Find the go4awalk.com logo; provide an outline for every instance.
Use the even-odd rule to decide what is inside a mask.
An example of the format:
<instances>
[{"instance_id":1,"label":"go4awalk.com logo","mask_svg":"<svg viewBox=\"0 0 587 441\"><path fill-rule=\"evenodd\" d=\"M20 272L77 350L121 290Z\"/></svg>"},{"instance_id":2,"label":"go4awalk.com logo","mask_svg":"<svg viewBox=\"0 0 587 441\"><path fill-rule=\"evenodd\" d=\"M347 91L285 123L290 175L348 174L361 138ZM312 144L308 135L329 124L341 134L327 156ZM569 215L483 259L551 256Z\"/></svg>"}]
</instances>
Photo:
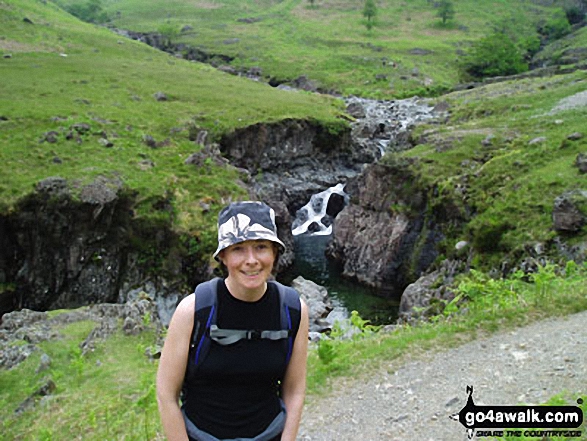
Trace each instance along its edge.
<instances>
[{"instance_id":1,"label":"go4awalk.com logo","mask_svg":"<svg viewBox=\"0 0 587 441\"><path fill-rule=\"evenodd\" d=\"M581 430L577 429L583 424L583 410L577 406L498 406L476 405L473 400L473 386L467 386L468 399L466 405L458 413L451 415L452 419L460 422L467 430L468 438L489 436L494 437L501 437L506 436L511 437L520 436L546 439L556 436L571 438L581 437ZM578 405L583 403L582 399L578 399Z\"/></svg>"}]
</instances>

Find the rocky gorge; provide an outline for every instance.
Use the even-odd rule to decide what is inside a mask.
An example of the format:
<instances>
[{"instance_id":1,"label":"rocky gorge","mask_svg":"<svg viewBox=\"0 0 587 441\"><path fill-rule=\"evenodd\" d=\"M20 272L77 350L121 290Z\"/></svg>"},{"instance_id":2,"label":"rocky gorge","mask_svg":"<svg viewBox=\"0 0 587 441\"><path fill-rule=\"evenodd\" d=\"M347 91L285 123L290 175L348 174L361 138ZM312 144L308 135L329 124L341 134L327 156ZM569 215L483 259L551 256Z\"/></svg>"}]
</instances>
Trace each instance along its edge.
<instances>
[{"instance_id":1,"label":"rocky gorge","mask_svg":"<svg viewBox=\"0 0 587 441\"><path fill-rule=\"evenodd\" d=\"M166 317L187 288L210 277L210 268L200 263L206 260L182 251L182 238L168 225L146 225L134 216L137 195L116 178L101 178L84 185L57 177L48 177L38 183L33 192L8 214L1 216L0 280L5 288L0 299L2 312L23 308L43 310L109 302L125 302L140 290L159 300L161 317ZM216 144L207 144L205 134L198 135L205 148L185 162L197 166L205 156L242 170L248 177L251 197L262 199L274 206L283 240L292 244L291 225L296 212L316 193L341 183L352 189L361 187L382 200L375 206L365 206L385 212L389 200L381 194L391 189L396 178L387 175L389 170L376 163L385 150L405 148L410 128L418 122L442 116L426 102L415 99L393 102L381 102L348 98L346 105L354 121L344 130L330 130L310 121L287 120L272 124L259 124L227 134ZM340 249L330 254L347 262L345 274L367 284L380 287L397 276L401 286L412 279L396 269L390 272L388 267L401 267L389 257L392 249L404 253L411 246L398 247L405 234L418 234L419 225L391 233L394 239L382 247L381 241L371 242L365 236L366 245L357 241L347 244L343 255ZM348 226L348 218L356 208L354 202L344 211L340 200L335 213L342 212L334 249L351 227L381 232L377 222L386 223L388 219L363 219L360 225ZM434 258L427 254L414 274L424 269ZM286 268L295 257L291 253L281 258L281 265ZM356 201L362 197L351 190L347 190ZM162 199L159 208L164 211L169 203ZM369 247L378 251L374 254L368 252Z\"/></svg>"},{"instance_id":2,"label":"rocky gorge","mask_svg":"<svg viewBox=\"0 0 587 441\"><path fill-rule=\"evenodd\" d=\"M422 122L441 125L448 119L450 107L445 101L413 98L403 100L381 101L347 97L344 101L348 125L324 126L312 120L288 119L273 123L261 123L235 130L209 142L206 131L190 134L190 138L202 148L186 160L186 166L204 167L208 160L221 166L240 169L250 198L267 201L276 211L279 231L290 251L279 259L280 271L290 266L294 260L292 227L301 210L313 196L336 186L342 188L325 201L325 225L332 226L332 239L325 254L342 268L342 276L374 289L383 297L402 298L401 313L409 318L415 306L426 306L432 297L451 298L445 284L468 267L467 241L457 243L459 258L433 267L440 254L439 245L445 238L445 231L458 229L468 221L469 213L457 208L450 199L438 198L438 190L423 184L416 172L417 160L398 159L385 153L409 149L422 142L435 142L425 133L419 141L411 137L412 129ZM208 259L199 251L190 251L188 239L177 232L168 221L147 223L136 216L135 209L139 196L114 175L83 184L68 181L58 176L50 176L38 182L33 192L0 218L0 313L22 308L44 310L107 302L126 302L142 291L158 301L160 317L165 321L185 291L213 275ZM559 195L553 206L553 229L563 235L577 233L587 221L584 190L575 190ZM209 63L222 70L224 58L172 45L161 35L118 31L120 35L138 40L182 58ZM300 94L294 86L307 92L317 92L308 82L299 79L286 84L270 81L266 87L279 87ZM164 196L152 206L163 214L172 211L171 203ZM572 258L583 253L581 248L566 247L561 241L560 251ZM262 81L259 73L228 72ZM579 172L584 173L584 156L579 154L576 163ZM72 126L69 133L74 134L82 128ZM575 133L568 138L581 139L582 134ZM50 133L43 140L50 142Z\"/></svg>"}]
</instances>

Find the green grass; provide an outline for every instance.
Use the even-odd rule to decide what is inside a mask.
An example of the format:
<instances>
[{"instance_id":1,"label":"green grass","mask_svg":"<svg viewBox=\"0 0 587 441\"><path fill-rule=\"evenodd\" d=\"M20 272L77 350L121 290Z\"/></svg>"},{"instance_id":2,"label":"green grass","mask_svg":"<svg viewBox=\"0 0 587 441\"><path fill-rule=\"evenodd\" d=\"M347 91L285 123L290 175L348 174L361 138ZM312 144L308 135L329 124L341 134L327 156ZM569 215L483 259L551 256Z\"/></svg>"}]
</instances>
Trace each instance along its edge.
<instances>
[{"instance_id":1,"label":"green grass","mask_svg":"<svg viewBox=\"0 0 587 441\"><path fill-rule=\"evenodd\" d=\"M163 437L156 406L154 381L157 364L145 357L145 349L155 344L156 338L153 324L139 336L128 336L118 333L95 345L95 351L82 357L79 345L95 325L89 322L76 322L59 329L60 338L41 343L40 348L52 358L49 371L35 373L40 357L38 352L12 370L0 372L0 439L12 440L105 439L134 440L159 440ZM587 309L587 289L584 283L587 272L587 266L570 263L563 268L550 265L542 268L529 280L518 274L508 279L491 279L477 271L463 277L453 286L457 297L451 302L445 302L445 311L428 322L399 327L391 333L377 332L355 316L355 324L364 332L351 340L332 340L329 349L311 346L308 365L308 400L315 400L333 388L343 378L362 381L381 369L392 371L403 363L432 351L438 351L459 345L478 337L524 325L543 318L563 316ZM47 379L51 378L57 387L53 393L19 416L13 413L19 404Z\"/></svg>"},{"instance_id":2,"label":"green grass","mask_svg":"<svg viewBox=\"0 0 587 441\"><path fill-rule=\"evenodd\" d=\"M556 8L539 6L530 0L491 2L464 0L455 3L456 18L443 26L432 4L426 0L406 1L377 1L378 12L373 30L367 31L362 14L362 2L318 0L313 8L307 0L263 1L206 0L194 1L176 0L172 2L125 0L103 0L104 7L115 27L145 32L173 28L177 34L185 25L194 28L176 37L177 41L201 48L211 53L228 55L235 58L231 65L240 68L261 67L265 77L273 77L283 81L306 75L326 90L334 90L345 95L353 94L382 98L391 98L416 94L436 94L458 83L458 50L490 32L493 27L508 23L520 35L535 33L536 24L552 16ZM415 55L413 49L426 49L427 55ZM58 0L63 5L73 4L78 0ZM244 23L238 19L255 18L256 22Z\"/></svg>"},{"instance_id":3,"label":"green grass","mask_svg":"<svg viewBox=\"0 0 587 441\"><path fill-rule=\"evenodd\" d=\"M555 198L570 189L582 188L583 178L575 165L576 156L587 148L587 137L571 142L566 137L575 132L584 133L584 122L587 111L585 106L558 113L550 113L561 99L582 92L587 85L587 74L580 72L572 75L495 84L469 91L452 93L443 97L451 106L451 117L446 126L422 126L412 135L418 146L400 155L419 159L414 168L422 184L438 192L431 205L451 200L464 216L467 210L475 214L464 230L457 230L447 241L445 252L449 255L454 254L454 244L460 240L470 240L479 252L476 264L486 269L508 258L516 259L527 254L526 247L537 243L548 244L555 236L552 226L552 211ZM544 142L531 144L536 138L545 138ZM575 238L584 238L587 231L583 230Z\"/></svg>"},{"instance_id":4,"label":"green grass","mask_svg":"<svg viewBox=\"0 0 587 441\"><path fill-rule=\"evenodd\" d=\"M13 440L107 439L134 440L154 439L159 427L154 390L154 363L149 361L144 354L145 348L153 344L155 335L153 330L134 337L117 334L108 338L106 342L97 344L95 351L83 356L78 345L97 323L78 321L59 330L62 337L39 344L40 349L52 358L50 370L35 373L41 356L38 351L15 369L0 373L0 401L3 405L0 411L1 431L0 439ZM14 412L17 406L44 383L48 377L57 385L55 391L49 396L37 401L35 407L17 416Z\"/></svg>"},{"instance_id":5,"label":"green grass","mask_svg":"<svg viewBox=\"0 0 587 441\"><path fill-rule=\"evenodd\" d=\"M270 123L286 119L311 119L326 125L340 125L341 104L331 98L303 93L289 93L225 74L205 65L179 60L136 42L124 39L103 28L83 23L65 13L49 1L46 5L29 0L0 3L1 50L13 57L0 60L0 117L0 173L3 177L0 187L0 198L5 211L33 188L34 184L45 177L58 176L68 179L74 191L100 175L119 177L128 188L138 191L145 206L137 211L148 213L153 210L150 201L168 198L182 215L178 227L185 230L193 229L203 219L199 203L203 199L220 205L222 198L243 196L246 192L236 184L238 173L233 169L210 165L199 170L184 164L185 159L200 149L189 137L201 130L208 130L210 140L216 140L225 133L260 122ZM73 125L86 122L92 129L87 133L67 139ZM57 132L57 143L41 142L49 131ZM144 141L145 136L152 136L161 147L151 149ZM167 101L157 101L153 95L163 91L168 97ZM99 143L106 136L114 145L108 149ZM25 16L35 24L22 22Z\"/></svg>"},{"instance_id":6,"label":"green grass","mask_svg":"<svg viewBox=\"0 0 587 441\"><path fill-rule=\"evenodd\" d=\"M337 379L343 377L354 378L360 381L380 369L393 370L404 362L425 352L441 350L459 345L481 336L525 325L540 319L567 315L587 309L587 289L584 283L587 272L587 267L569 263L564 269L551 265L543 268L528 282L519 274L507 279L493 279L474 271L454 284L455 300L445 303L444 311L430 320L416 325L400 326L390 334L380 333L360 335L351 340L330 341L329 358L321 357L318 350L311 351L309 358L308 391L312 394L320 394L336 386Z\"/></svg>"}]
</instances>

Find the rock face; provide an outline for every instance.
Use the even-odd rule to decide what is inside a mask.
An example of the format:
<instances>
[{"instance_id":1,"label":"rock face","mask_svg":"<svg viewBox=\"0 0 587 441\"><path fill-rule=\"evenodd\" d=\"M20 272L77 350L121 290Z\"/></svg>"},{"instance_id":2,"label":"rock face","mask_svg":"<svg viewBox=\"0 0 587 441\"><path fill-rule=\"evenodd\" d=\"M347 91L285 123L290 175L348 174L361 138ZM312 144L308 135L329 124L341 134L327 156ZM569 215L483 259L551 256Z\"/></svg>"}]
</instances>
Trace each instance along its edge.
<instances>
[{"instance_id":1,"label":"rock face","mask_svg":"<svg viewBox=\"0 0 587 441\"><path fill-rule=\"evenodd\" d=\"M443 262L440 268L421 277L416 281L407 286L402 295L399 310L399 320L406 322L412 322L422 318L426 318L441 313L444 308L445 301L450 301L455 297L455 293L447 287L454 281L455 275L465 271L463 262L447 260Z\"/></svg>"},{"instance_id":2,"label":"rock face","mask_svg":"<svg viewBox=\"0 0 587 441\"><path fill-rule=\"evenodd\" d=\"M64 178L52 177L39 182L35 191L21 201L10 214L0 216L0 282L15 289L4 290L0 296L0 314L20 308L39 310L76 307L89 304L118 301L121 290L140 285L152 277L159 282L163 279L174 280L176 284L185 283L186 278L205 280L202 274L184 275L182 257L172 253L173 245L178 240L172 232L159 225L158 231L153 232L151 227L143 225L132 216L136 196L125 189L119 180L100 178L81 188L72 188ZM155 263L148 256L154 250L159 250L157 258L167 269L154 274ZM172 290L164 286L161 291Z\"/></svg>"},{"instance_id":3,"label":"rock face","mask_svg":"<svg viewBox=\"0 0 587 441\"><path fill-rule=\"evenodd\" d=\"M321 320L326 318L333 308L333 307L328 297L327 289L315 283L300 276L292 281L292 286L300 295L300 296L305 302L308 308L309 322L309 328L310 332L318 332L322 331Z\"/></svg>"},{"instance_id":4,"label":"rock face","mask_svg":"<svg viewBox=\"0 0 587 441\"><path fill-rule=\"evenodd\" d=\"M124 265L125 247L127 242L124 232L128 219L129 199L120 194L122 185L118 182L99 180L83 188L80 193L80 201L73 204L68 185L64 179L55 177L43 180L38 184L35 192L21 202L15 213L3 218L1 234L7 243L0 253L0 270L5 281L17 283L18 291L18 306L34 309L58 308L68 306L79 306L83 304L112 301L120 283Z\"/></svg>"},{"instance_id":5,"label":"rock face","mask_svg":"<svg viewBox=\"0 0 587 441\"><path fill-rule=\"evenodd\" d=\"M587 222L587 191L583 190L575 190L563 194L555 199L552 217L553 219L553 226L556 231L563 233L570 234L579 232Z\"/></svg>"},{"instance_id":6,"label":"rock face","mask_svg":"<svg viewBox=\"0 0 587 441\"><path fill-rule=\"evenodd\" d=\"M434 247L442 238L442 232L436 228L433 220L426 217L426 192L414 185L414 179L408 167L379 163L369 166L364 173L348 185L348 191L351 196L351 203L338 216L334 224L333 240L327 252L329 256L342 264L344 276L356 279L360 282L377 288L388 296L397 296L402 292L406 285L412 282L431 265L438 254Z\"/></svg>"},{"instance_id":7,"label":"rock face","mask_svg":"<svg viewBox=\"0 0 587 441\"><path fill-rule=\"evenodd\" d=\"M257 124L226 135L220 140L219 147L222 153L234 166L248 170L253 178L253 193L276 210L276 219L282 240L292 249L293 239L291 232L292 219L298 209L304 206L313 195L357 175L364 164L374 162L379 156L379 150L374 146L360 146L352 142L350 129L341 127L339 131L333 133L325 127L311 121L286 120L273 124ZM293 254L288 253L281 258L281 264L285 266L293 261Z\"/></svg>"},{"instance_id":8,"label":"rock face","mask_svg":"<svg viewBox=\"0 0 587 441\"><path fill-rule=\"evenodd\" d=\"M286 170L308 165L311 161L313 165L318 165L326 161L344 160L348 164L353 165L350 134L348 130L335 134L330 133L326 128L310 121L290 120L285 120L275 124L258 124L236 131L224 136L220 142L221 150L230 160L233 165L253 171L261 170L268 171L279 169Z\"/></svg>"}]
</instances>

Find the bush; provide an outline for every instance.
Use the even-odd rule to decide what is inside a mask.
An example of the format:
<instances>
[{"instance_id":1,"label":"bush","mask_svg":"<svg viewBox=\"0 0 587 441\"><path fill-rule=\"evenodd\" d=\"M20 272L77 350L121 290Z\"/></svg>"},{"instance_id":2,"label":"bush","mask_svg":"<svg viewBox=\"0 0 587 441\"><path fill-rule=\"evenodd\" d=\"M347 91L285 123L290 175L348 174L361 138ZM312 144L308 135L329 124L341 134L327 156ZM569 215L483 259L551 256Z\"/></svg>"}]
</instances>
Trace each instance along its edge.
<instances>
[{"instance_id":1,"label":"bush","mask_svg":"<svg viewBox=\"0 0 587 441\"><path fill-rule=\"evenodd\" d=\"M479 222L471 228L473 248L481 253L493 253L503 251L504 245L502 242L503 235L512 227L507 223L499 220L488 220Z\"/></svg>"},{"instance_id":2,"label":"bush","mask_svg":"<svg viewBox=\"0 0 587 441\"><path fill-rule=\"evenodd\" d=\"M586 14L577 6L572 6L564 10L568 21L571 25L577 24L581 22L585 19Z\"/></svg>"},{"instance_id":3,"label":"bush","mask_svg":"<svg viewBox=\"0 0 587 441\"><path fill-rule=\"evenodd\" d=\"M571 26L567 17L567 16L563 10L558 10L556 14L539 27L538 31L542 35L548 40L554 40L559 39L571 32Z\"/></svg>"},{"instance_id":4,"label":"bush","mask_svg":"<svg viewBox=\"0 0 587 441\"><path fill-rule=\"evenodd\" d=\"M461 64L461 73L467 76L479 79L491 77L518 74L528 70L528 66L524 61L524 56L509 36L499 31L476 42Z\"/></svg>"},{"instance_id":5,"label":"bush","mask_svg":"<svg viewBox=\"0 0 587 441\"><path fill-rule=\"evenodd\" d=\"M90 23L103 23L109 20L107 14L103 11L102 4L101 0L89 0L84 4L74 4L66 7L66 11L83 21Z\"/></svg>"}]
</instances>

